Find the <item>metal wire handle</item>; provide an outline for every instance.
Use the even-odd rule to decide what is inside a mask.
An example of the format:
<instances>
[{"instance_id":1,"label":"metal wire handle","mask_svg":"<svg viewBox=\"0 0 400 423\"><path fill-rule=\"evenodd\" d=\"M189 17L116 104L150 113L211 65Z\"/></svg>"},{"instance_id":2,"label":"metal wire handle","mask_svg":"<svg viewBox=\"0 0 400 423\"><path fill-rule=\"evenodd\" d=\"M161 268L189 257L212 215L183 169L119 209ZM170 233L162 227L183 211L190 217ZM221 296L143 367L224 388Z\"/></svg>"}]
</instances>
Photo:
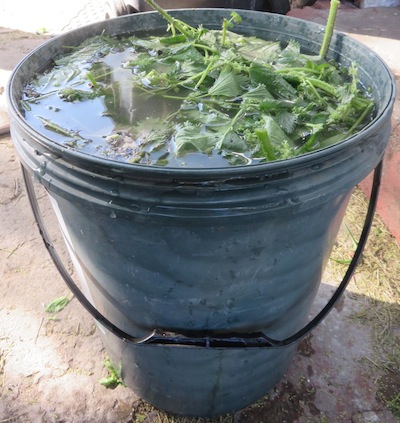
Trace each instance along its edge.
<instances>
[{"instance_id":1,"label":"metal wire handle","mask_svg":"<svg viewBox=\"0 0 400 423\"><path fill-rule=\"evenodd\" d=\"M362 232L359 239L356 250L343 279L326 305L309 323L293 335L283 340L277 340L269 337L262 332L248 333L226 333L220 334L213 332L190 332L183 334L156 329L144 337L134 337L116 326L97 310L81 291L67 271L50 239L41 215L33 182L26 169L22 165L22 170L29 201L40 233L45 245L57 269L65 282L80 303L92 316L98 322L115 335L124 341L139 345L150 344L162 345L189 346L213 348L285 347L301 340L317 327L333 308L344 292L361 258L373 221L381 182L383 159L375 169L368 208Z\"/></svg>"}]
</instances>

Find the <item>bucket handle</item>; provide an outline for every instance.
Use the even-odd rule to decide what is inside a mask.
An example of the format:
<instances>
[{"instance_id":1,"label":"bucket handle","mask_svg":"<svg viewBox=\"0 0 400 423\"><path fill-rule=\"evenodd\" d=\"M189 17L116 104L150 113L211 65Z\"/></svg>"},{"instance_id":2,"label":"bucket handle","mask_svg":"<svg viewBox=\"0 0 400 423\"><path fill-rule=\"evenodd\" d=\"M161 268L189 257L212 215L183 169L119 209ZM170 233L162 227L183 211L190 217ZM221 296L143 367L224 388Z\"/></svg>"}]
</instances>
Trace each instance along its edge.
<instances>
[{"instance_id":1,"label":"bucket handle","mask_svg":"<svg viewBox=\"0 0 400 423\"><path fill-rule=\"evenodd\" d=\"M66 284L81 304L91 315L96 321L125 342L129 342L139 345L147 344L204 347L210 348L275 347L285 347L299 341L305 337L321 323L342 296L360 260L371 229L377 203L382 174L383 160L381 160L375 169L368 208L362 232L359 239L356 250L343 279L328 302L318 314L307 324L293 335L283 340L277 340L269 337L262 332L246 333L189 332L184 334L155 329L145 337L134 337L117 327L98 311L82 292L67 271L50 239L41 215L33 182L26 169L22 165L22 171L30 204L40 233L46 247L56 267Z\"/></svg>"}]
</instances>

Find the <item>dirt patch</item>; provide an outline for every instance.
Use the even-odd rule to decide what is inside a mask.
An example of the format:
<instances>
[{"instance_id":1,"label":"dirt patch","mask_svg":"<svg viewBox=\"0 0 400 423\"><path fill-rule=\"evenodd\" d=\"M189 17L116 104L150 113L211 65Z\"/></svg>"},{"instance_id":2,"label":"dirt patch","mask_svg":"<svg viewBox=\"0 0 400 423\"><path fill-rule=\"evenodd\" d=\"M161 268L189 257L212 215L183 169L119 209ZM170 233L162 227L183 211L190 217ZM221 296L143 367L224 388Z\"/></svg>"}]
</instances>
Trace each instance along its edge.
<instances>
[{"instance_id":1,"label":"dirt patch","mask_svg":"<svg viewBox=\"0 0 400 423\"><path fill-rule=\"evenodd\" d=\"M378 385L377 400L381 402L384 406L388 407L395 417L400 421L400 373L399 369L387 369L384 375L380 377L378 381Z\"/></svg>"},{"instance_id":2,"label":"dirt patch","mask_svg":"<svg viewBox=\"0 0 400 423\"><path fill-rule=\"evenodd\" d=\"M305 379L301 379L297 383L293 383L293 381L285 380L279 385L279 389L257 402L243 412L238 420L239 423L245 423L264 422L268 415L268 423L291 423L296 421L303 416L307 411L316 419L319 417L323 418L324 416L315 404L316 392L315 387Z\"/></svg>"},{"instance_id":3,"label":"dirt patch","mask_svg":"<svg viewBox=\"0 0 400 423\"><path fill-rule=\"evenodd\" d=\"M11 71L18 62L15 57L22 57L27 54L37 46L51 37L47 35L38 35L8 28L0 28L0 39L1 69Z\"/></svg>"},{"instance_id":4,"label":"dirt patch","mask_svg":"<svg viewBox=\"0 0 400 423\"><path fill-rule=\"evenodd\" d=\"M301 355L305 357L310 357L313 353L314 355L315 351L312 346L312 342L313 334L311 333L304 339L299 343L297 350L297 352Z\"/></svg>"}]
</instances>

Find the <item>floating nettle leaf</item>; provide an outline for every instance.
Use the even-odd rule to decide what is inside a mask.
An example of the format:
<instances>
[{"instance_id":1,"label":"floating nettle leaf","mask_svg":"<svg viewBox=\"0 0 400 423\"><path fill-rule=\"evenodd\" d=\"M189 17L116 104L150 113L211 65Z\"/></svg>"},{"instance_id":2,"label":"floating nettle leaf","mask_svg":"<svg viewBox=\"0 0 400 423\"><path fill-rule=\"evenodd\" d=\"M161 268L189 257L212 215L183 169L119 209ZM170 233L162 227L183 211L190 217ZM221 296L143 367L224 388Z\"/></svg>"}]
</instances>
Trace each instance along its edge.
<instances>
[{"instance_id":1,"label":"floating nettle leaf","mask_svg":"<svg viewBox=\"0 0 400 423\"><path fill-rule=\"evenodd\" d=\"M197 152L201 152L205 154L210 154L215 146L216 143L219 137L219 134L214 132L209 131L203 126L186 125L188 126L184 126L177 131L174 137L176 152L176 156L181 156L188 153Z\"/></svg>"}]
</instances>

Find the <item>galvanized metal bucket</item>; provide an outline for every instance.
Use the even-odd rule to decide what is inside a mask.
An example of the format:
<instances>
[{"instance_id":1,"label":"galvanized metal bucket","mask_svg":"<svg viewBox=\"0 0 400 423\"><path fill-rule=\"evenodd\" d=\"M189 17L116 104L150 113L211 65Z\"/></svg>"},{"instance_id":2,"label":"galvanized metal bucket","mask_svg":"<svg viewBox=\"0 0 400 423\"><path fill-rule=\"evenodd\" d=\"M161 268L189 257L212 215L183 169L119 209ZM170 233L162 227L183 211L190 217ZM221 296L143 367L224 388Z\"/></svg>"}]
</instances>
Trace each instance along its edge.
<instances>
[{"instance_id":1,"label":"galvanized metal bucket","mask_svg":"<svg viewBox=\"0 0 400 423\"><path fill-rule=\"evenodd\" d=\"M165 29L165 22L156 13L144 13L114 19L75 30L47 42L24 59L14 71L8 90L11 113L11 131L14 144L22 162L33 207L47 246L64 278L99 323L104 344L116 367L121 366L123 380L140 396L166 411L184 415L215 416L245 407L269 391L286 371L299 339L327 314L335 297L312 324L304 327L353 187L368 175L382 159L390 135L390 120L394 99L394 80L387 66L369 49L344 35L335 34L328 57L344 65L357 61L362 83L370 89L376 103L376 117L364 130L336 145L292 159L245 167L205 169L161 168L121 163L83 154L60 145L31 128L25 120L19 101L25 84L67 46L77 45L88 37L102 33L125 34L135 31ZM319 51L323 33L321 26L287 17L241 10L243 21L235 30L241 33L285 41L295 38L307 51ZM48 237L32 190L31 175L47 189L86 296L82 295L60 263ZM193 25L203 24L218 28L222 20L230 15L230 10L176 10L175 15Z\"/></svg>"}]
</instances>

